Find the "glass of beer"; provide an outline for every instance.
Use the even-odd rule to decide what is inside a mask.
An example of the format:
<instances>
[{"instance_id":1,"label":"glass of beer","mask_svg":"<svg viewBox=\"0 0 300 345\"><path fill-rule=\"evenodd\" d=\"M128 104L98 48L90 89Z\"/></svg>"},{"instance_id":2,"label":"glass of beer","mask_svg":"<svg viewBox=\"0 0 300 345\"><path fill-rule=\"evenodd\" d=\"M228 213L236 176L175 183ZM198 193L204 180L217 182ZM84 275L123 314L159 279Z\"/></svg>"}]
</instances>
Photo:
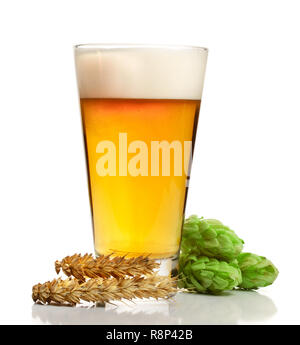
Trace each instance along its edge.
<instances>
[{"instance_id":1,"label":"glass of beer","mask_svg":"<svg viewBox=\"0 0 300 345\"><path fill-rule=\"evenodd\" d=\"M95 255L108 254L131 257L144 255L158 260L161 264L161 274L170 274L176 270L181 237L193 150L195 140L207 58L207 48L184 46L118 45L84 44L75 46L75 60L85 146L90 200L93 225Z\"/></svg>"}]
</instances>

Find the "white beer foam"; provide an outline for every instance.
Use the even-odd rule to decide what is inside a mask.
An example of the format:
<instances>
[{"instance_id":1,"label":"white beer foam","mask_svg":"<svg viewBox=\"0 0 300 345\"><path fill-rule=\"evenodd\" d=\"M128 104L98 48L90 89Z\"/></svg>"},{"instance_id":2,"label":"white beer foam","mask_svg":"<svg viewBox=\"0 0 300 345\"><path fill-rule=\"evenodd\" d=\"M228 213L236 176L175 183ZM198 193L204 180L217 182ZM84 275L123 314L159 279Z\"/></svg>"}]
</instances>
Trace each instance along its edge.
<instances>
[{"instance_id":1,"label":"white beer foam","mask_svg":"<svg viewBox=\"0 0 300 345\"><path fill-rule=\"evenodd\" d=\"M81 98L129 98L152 99L174 99L201 100L205 71L207 56L207 50L204 48L190 47L161 46L113 46L82 45L75 47L75 59L79 92Z\"/></svg>"}]
</instances>

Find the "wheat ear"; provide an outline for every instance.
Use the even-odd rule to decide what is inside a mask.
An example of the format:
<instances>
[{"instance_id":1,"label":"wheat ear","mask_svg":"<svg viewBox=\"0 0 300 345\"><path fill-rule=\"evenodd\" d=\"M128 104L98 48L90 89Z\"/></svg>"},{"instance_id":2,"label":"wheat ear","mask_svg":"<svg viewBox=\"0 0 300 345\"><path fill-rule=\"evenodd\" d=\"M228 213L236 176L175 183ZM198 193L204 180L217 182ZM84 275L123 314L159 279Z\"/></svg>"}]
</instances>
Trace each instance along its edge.
<instances>
[{"instance_id":1,"label":"wheat ear","mask_svg":"<svg viewBox=\"0 0 300 345\"><path fill-rule=\"evenodd\" d=\"M176 279L173 278L154 275L149 277L119 278L121 279L112 278L104 279L100 278L88 280L81 285L77 279L69 278L65 280L60 279L54 279L43 284L37 284L33 286L32 295L34 302L40 302L44 304L48 303L67 304L75 305L81 301L105 303L111 301L124 299L131 300L135 298L149 298L151 297L156 299L161 298L165 299L169 297L173 294L178 291L176 285Z\"/></svg>"},{"instance_id":2,"label":"wheat ear","mask_svg":"<svg viewBox=\"0 0 300 345\"><path fill-rule=\"evenodd\" d=\"M159 264L152 259L144 256L129 258L116 256L116 257L101 255L95 259L92 254L86 254L82 256L79 254L74 254L74 255L66 257L60 261L55 261L55 269L58 274L61 270L68 276L73 276L81 282L85 282L85 278L99 278L97 277L106 278L112 277L119 278L123 278L127 276L136 276L152 274L154 269L158 268Z\"/></svg>"}]
</instances>

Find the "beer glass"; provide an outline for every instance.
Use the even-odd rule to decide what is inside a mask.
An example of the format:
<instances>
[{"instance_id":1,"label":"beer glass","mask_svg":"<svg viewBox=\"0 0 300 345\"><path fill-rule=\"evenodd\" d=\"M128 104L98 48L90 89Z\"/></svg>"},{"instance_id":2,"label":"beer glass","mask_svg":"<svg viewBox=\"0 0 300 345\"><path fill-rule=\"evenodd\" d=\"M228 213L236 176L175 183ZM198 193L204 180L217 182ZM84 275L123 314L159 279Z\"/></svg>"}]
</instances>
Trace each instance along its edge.
<instances>
[{"instance_id":1,"label":"beer glass","mask_svg":"<svg viewBox=\"0 0 300 345\"><path fill-rule=\"evenodd\" d=\"M93 225L95 255L108 254L131 257L143 255L159 260L162 274L169 274L176 268L181 236L192 156L196 133L207 58L207 48L184 46L115 45L92 44L75 46L75 60L87 165L90 201Z\"/></svg>"}]
</instances>

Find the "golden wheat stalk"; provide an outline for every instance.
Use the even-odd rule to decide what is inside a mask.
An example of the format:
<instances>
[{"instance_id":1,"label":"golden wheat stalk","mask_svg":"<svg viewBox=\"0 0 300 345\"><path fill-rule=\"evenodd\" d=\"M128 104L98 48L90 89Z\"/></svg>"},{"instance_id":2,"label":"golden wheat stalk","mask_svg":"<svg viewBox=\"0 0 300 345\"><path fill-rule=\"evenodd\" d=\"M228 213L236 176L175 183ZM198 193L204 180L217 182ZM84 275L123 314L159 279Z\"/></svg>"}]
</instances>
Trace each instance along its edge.
<instances>
[{"instance_id":1,"label":"golden wheat stalk","mask_svg":"<svg viewBox=\"0 0 300 345\"><path fill-rule=\"evenodd\" d=\"M55 261L55 269L58 274L62 270L68 277L73 276L81 282L85 282L85 278L105 278L114 277L119 279L128 276L136 276L152 274L154 269L159 267L159 264L154 261L154 260L144 256L141 256L133 258L129 258L116 256L116 257L101 255L95 259L92 254L86 254L82 256L79 254L74 254L74 255L66 257L60 261Z\"/></svg>"},{"instance_id":2,"label":"golden wheat stalk","mask_svg":"<svg viewBox=\"0 0 300 345\"><path fill-rule=\"evenodd\" d=\"M178 291L176 285L176 279L165 276L152 275L146 278L141 276L132 278L122 278L118 279L114 278L102 279L103 278L90 279L80 285L79 280L72 278L67 278L66 280L58 279L54 279L43 284L37 284L32 287L32 297L34 302L40 302L44 304L48 303L67 304L75 305L81 301L105 303L111 301L124 299L131 300L135 298L161 298L165 299L169 297L173 294Z\"/></svg>"}]
</instances>

